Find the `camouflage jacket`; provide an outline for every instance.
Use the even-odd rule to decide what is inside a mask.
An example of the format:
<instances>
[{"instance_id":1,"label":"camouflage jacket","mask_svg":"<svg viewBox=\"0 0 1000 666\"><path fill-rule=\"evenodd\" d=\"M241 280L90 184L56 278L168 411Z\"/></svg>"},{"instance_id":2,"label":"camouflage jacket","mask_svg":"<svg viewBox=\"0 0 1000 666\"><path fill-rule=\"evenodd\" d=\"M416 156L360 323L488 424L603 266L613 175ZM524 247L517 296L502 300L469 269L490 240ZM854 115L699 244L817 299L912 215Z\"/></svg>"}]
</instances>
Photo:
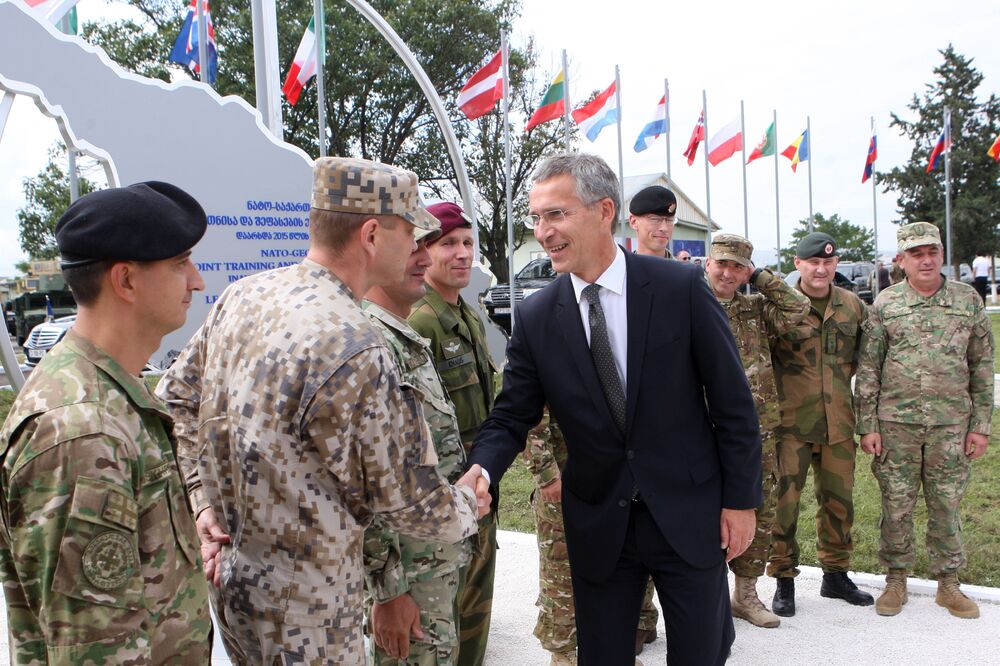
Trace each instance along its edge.
<instances>
[{"instance_id":1,"label":"camouflage jacket","mask_svg":"<svg viewBox=\"0 0 1000 666\"><path fill-rule=\"evenodd\" d=\"M477 532L475 496L469 488L447 486L436 469L437 460L416 391L401 381L392 353L346 287L331 271L308 259L298 265L255 274L230 285L161 382L156 392L167 400L175 417L185 479L203 496L196 508L211 505L233 541L223 549L221 568L223 602L236 613L289 626L361 627L364 583L362 556L363 531L377 513L389 527L411 536L455 542ZM345 649L363 654L363 646L330 646L334 655Z\"/></svg>"},{"instance_id":2,"label":"camouflage jacket","mask_svg":"<svg viewBox=\"0 0 1000 666\"><path fill-rule=\"evenodd\" d=\"M410 325L422 336L430 340L430 349L457 415L462 441L468 451L480 426L493 406L495 370L490 359L484 324L474 310L460 298L457 308L447 302L428 285L426 296L416 303L409 318Z\"/></svg>"},{"instance_id":3,"label":"camouflage jacket","mask_svg":"<svg viewBox=\"0 0 1000 666\"><path fill-rule=\"evenodd\" d=\"M825 313L820 313L810 306L809 312L801 323L781 334L772 346L772 358L781 411L781 423L777 437L787 436L807 443L834 444L853 438L855 421L852 399L851 380L856 371L862 324L865 318L865 307L854 293L832 285L832 293Z\"/></svg>"},{"instance_id":4,"label":"camouflage jacket","mask_svg":"<svg viewBox=\"0 0 1000 666\"><path fill-rule=\"evenodd\" d=\"M375 303L365 301L362 306L372 322L385 338L399 368L402 381L414 387L420 394L424 417L429 425L438 462L437 469L446 480L453 484L461 476L466 464L466 456L460 438L453 405L449 401L428 349L428 341L418 335L406 322ZM411 582L426 580L452 572L467 564L471 556L471 544L467 539L453 545L427 541L401 535L386 527L378 517L366 530L363 550L368 591L378 603L388 601L408 591Z\"/></svg>"},{"instance_id":5,"label":"camouflage jacket","mask_svg":"<svg viewBox=\"0 0 1000 666\"><path fill-rule=\"evenodd\" d=\"M542 419L538 425L529 431L526 446L523 455L528 470L532 475L538 487L543 487L559 478L567 459L568 452L563 434L556 421L552 419L547 408L543 412Z\"/></svg>"},{"instance_id":6,"label":"camouflage jacket","mask_svg":"<svg viewBox=\"0 0 1000 666\"><path fill-rule=\"evenodd\" d=\"M761 293L748 296L738 290L729 302L720 302L727 315L755 401L762 431L774 432L780 422L780 412L771 356L771 344L776 338L801 322L809 311L810 301L804 294L790 287L779 277L765 269L760 272L754 285Z\"/></svg>"},{"instance_id":7,"label":"camouflage jacket","mask_svg":"<svg viewBox=\"0 0 1000 666\"><path fill-rule=\"evenodd\" d=\"M888 288L880 294L864 327L861 356L856 382L856 402L859 434L879 432L879 420L924 425L967 424L970 431L990 435L994 399L993 339L991 323L980 298L971 286L946 280L940 290L930 297L922 297L906 281Z\"/></svg>"},{"instance_id":8,"label":"camouflage jacket","mask_svg":"<svg viewBox=\"0 0 1000 666\"><path fill-rule=\"evenodd\" d=\"M11 664L118 664L209 663L211 620L208 609L208 589L201 570L199 543L178 470L171 433L172 424L164 406L151 395L142 380L132 376L104 352L71 330L35 369L14 404L0 434L0 574L6 594Z\"/></svg>"},{"instance_id":9,"label":"camouflage jacket","mask_svg":"<svg viewBox=\"0 0 1000 666\"><path fill-rule=\"evenodd\" d=\"M897 284L901 282L905 279L905 273L901 266L897 261L891 265L890 270L890 280L893 285Z\"/></svg>"}]
</instances>

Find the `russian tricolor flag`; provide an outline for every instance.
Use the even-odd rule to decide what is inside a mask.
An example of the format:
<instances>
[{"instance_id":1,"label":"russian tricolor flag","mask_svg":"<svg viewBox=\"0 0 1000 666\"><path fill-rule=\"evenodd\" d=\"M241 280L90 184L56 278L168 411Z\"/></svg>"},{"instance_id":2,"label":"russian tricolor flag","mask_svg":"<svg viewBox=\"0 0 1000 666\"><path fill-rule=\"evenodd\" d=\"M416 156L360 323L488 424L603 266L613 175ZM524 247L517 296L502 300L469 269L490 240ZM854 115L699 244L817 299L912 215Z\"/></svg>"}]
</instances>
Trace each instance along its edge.
<instances>
[{"instance_id":1,"label":"russian tricolor flag","mask_svg":"<svg viewBox=\"0 0 1000 666\"><path fill-rule=\"evenodd\" d=\"M608 88L587 104L573 111L572 116L575 121L588 139L593 142L605 126L617 122L619 117L616 95L616 83L613 82Z\"/></svg>"},{"instance_id":2,"label":"russian tricolor flag","mask_svg":"<svg viewBox=\"0 0 1000 666\"><path fill-rule=\"evenodd\" d=\"M951 141L946 130L943 130L940 135L936 144L931 153L926 171L928 173L932 172L936 167L940 157L950 149Z\"/></svg>"},{"instance_id":3,"label":"russian tricolor flag","mask_svg":"<svg viewBox=\"0 0 1000 666\"><path fill-rule=\"evenodd\" d=\"M658 103L652 120L643 127L635 143L634 148L635 152L641 152L649 147L661 134L665 134L668 130L666 110L666 100L664 95Z\"/></svg>"}]
</instances>

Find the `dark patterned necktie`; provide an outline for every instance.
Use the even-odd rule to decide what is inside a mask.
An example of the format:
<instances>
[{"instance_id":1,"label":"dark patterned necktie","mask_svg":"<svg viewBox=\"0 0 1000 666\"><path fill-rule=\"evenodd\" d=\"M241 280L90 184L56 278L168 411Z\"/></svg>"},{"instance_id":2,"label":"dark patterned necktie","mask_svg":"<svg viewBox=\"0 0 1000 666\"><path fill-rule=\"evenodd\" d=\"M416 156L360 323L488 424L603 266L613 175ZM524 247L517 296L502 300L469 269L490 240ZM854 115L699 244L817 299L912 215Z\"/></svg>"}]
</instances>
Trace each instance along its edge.
<instances>
[{"instance_id":1,"label":"dark patterned necktie","mask_svg":"<svg viewBox=\"0 0 1000 666\"><path fill-rule=\"evenodd\" d=\"M599 298L600 286L596 284L589 284L582 292L589 304L590 350L611 412L621 432L625 433L626 409L626 400L615 364L615 360L611 350L605 317Z\"/></svg>"}]
</instances>

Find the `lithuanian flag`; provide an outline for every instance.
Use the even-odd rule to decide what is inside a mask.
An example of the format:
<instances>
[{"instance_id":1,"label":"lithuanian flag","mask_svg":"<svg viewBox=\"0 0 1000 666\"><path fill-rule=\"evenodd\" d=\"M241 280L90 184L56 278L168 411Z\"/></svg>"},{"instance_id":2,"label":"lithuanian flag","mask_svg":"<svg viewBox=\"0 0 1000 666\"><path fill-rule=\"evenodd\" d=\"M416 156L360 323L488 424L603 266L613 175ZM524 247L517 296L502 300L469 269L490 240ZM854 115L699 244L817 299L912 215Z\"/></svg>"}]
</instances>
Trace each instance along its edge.
<instances>
[{"instance_id":1,"label":"lithuanian flag","mask_svg":"<svg viewBox=\"0 0 1000 666\"><path fill-rule=\"evenodd\" d=\"M565 110L565 97L564 72L560 71L549 88L540 105L532 115L527 123L525 131L529 131L539 124L563 117Z\"/></svg>"}]
</instances>

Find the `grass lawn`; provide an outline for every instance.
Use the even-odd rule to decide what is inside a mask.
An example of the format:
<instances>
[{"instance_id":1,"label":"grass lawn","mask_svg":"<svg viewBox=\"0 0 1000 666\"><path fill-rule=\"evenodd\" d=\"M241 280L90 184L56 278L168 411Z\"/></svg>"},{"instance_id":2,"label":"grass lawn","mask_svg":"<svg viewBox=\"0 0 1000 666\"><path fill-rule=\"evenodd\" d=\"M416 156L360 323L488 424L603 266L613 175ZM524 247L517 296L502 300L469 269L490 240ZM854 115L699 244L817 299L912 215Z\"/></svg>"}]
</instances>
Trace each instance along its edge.
<instances>
[{"instance_id":1,"label":"grass lawn","mask_svg":"<svg viewBox=\"0 0 1000 666\"><path fill-rule=\"evenodd\" d=\"M994 368L996 372L1000 367L1000 344L996 344L1000 339L1000 314L996 313L990 313L992 328L994 339Z\"/></svg>"}]
</instances>

